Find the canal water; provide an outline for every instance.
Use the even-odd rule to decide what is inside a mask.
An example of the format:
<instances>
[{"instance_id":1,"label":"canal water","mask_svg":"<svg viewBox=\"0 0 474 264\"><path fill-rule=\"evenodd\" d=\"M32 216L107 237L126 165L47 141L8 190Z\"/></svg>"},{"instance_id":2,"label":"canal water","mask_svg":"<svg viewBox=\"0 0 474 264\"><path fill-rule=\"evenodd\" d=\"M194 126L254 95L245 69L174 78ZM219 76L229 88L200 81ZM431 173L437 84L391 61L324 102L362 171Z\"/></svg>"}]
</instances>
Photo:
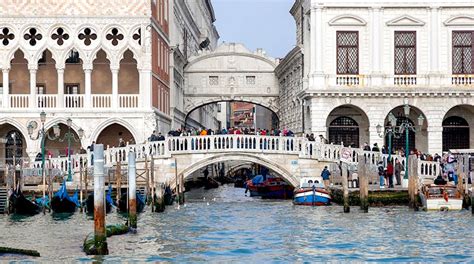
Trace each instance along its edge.
<instances>
[{"instance_id":1,"label":"canal water","mask_svg":"<svg viewBox=\"0 0 474 264\"><path fill-rule=\"evenodd\" d=\"M0 256L0 261L26 259L49 262L93 261L97 260L109 262L124 261L164 261L187 262L209 261L216 262L274 262L335 261L418 262L474 262L474 218L469 211L455 212L413 212L404 207L370 208L368 214L360 213L357 207L351 208L351 214L342 214L342 207L335 205L327 207L304 207L292 205L291 200L277 201L246 197L243 189L236 189L229 185L212 190L196 190L186 193L186 206L170 206L162 214L152 213L149 208L139 216L138 233L108 238L110 255L103 257L86 256L82 251L82 243L87 234L93 231L93 219L84 214L78 213L68 217L48 214L31 217L0 216L0 246L6 246L39 250L42 258L32 258L10 255ZM113 212L107 216L107 223L124 223L126 218Z\"/></svg>"}]
</instances>

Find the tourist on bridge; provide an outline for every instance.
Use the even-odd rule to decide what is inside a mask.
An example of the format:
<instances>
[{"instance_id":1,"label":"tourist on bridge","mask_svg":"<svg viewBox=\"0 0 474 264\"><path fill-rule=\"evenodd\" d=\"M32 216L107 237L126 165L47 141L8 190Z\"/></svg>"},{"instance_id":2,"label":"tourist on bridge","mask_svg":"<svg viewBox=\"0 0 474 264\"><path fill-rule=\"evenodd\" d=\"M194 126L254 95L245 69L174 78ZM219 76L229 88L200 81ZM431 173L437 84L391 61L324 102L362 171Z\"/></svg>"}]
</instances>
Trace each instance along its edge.
<instances>
[{"instance_id":1,"label":"tourist on bridge","mask_svg":"<svg viewBox=\"0 0 474 264\"><path fill-rule=\"evenodd\" d=\"M363 148L364 151L370 151L371 149L368 143L366 142L365 141Z\"/></svg>"},{"instance_id":2,"label":"tourist on bridge","mask_svg":"<svg viewBox=\"0 0 474 264\"><path fill-rule=\"evenodd\" d=\"M372 151L376 152L380 152L380 150L377 143L374 143L374 145L372 149Z\"/></svg>"},{"instance_id":3,"label":"tourist on bridge","mask_svg":"<svg viewBox=\"0 0 474 264\"><path fill-rule=\"evenodd\" d=\"M149 136L148 141L153 142L153 141L157 141L156 131L154 130L150 137Z\"/></svg>"},{"instance_id":4,"label":"tourist on bridge","mask_svg":"<svg viewBox=\"0 0 474 264\"><path fill-rule=\"evenodd\" d=\"M394 167L392 163L392 161L388 161L386 173L386 178L388 178L389 188L393 188L394 187L393 182Z\"/></svg>"},{"instance_id":5,"label":"tourist on bridge","mask_svg":"<svg viewBox=\"0 0 474 264\"><path fill-rule=\"evenodd\" d=\"M323 178L323 182L326 189L329 190L330 182L330 175L331 175L330 171L329 171L327 166L326 165L321 173L321 177Z\"/></svg>"},{"instance_id":6,"label":"tourist on bridge","mask_svg":"<svg viewBox=\"0 0 474 264\"><path fill-rule=\"evenodd\" d=\"M400 160L397 159L395 165L394 169L395 177L397 181L396 185L401 185L401 178L400 175L402 170L403 172L404 168L402 164L401 164Z\"/></svg>"}]
</instances>

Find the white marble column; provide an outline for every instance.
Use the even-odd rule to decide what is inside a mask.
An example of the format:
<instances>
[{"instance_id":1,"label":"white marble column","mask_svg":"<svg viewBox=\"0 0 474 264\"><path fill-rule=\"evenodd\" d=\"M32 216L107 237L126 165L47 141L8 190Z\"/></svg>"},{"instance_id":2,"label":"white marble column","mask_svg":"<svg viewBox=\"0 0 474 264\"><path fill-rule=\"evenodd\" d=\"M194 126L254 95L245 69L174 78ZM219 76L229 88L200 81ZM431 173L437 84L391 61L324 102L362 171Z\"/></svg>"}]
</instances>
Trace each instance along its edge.
<instances>
[{"instance_id":1,"label":"white marble column","mask_svg":"<svg viewBox=\"0 0 474 264\"><path fill-rule=\"evenodd\" d=\"M118 103L119 98L118 93L118 80L119 68L111 68L112 76L112 101L111 106L113 109L117 109L119 106L119 101Z\"/></svg>"},{"instance_id":2,"label":"white marble column","mask_svg":"<svg viewBox=\"0 0 474 264\"><path fill-rule=\"evenodd\" d=\"M382 42L382 36L381 25L382 23L380 18L381 16L381 7L373 7L371 10L371 14L372 26L371 24L372 44L371 42L372 50L371 54L372 56L372 61L371 84L373 86L381 86L383 81L381 72L382 72L381 66L382 64L382 56L381 52Z\"/></svg>"},{"instance_id":3,"label":"white marble column","mask_svg":"<svg viewBox=\"0 0 474 264\"><path fill-rule=\"evenodd\" d=\"M8 108L9 106L9 70L11 69L4 69L2 70L3 76L3 108Z\"/></svg>"},{"instance_id":4,"label":"white marble column","mask_svg":"<svg viewBox=\"0 0 474 264\"><path fill-rule=\"evenodd\" d=\"M429 49L429 62L430 60L429 69L429 75L430 73L429 79L430 85L434 85L439 86L440 82L439 55L440 57L439 50L439 44L440 46L439 37L439 7L430 7L430 25L429 44L430 42Z\"/></svg>"},{"instance_id":5,"label":"white marble column","mask_svg":"<svg viewBox=\"0 0 474 264\"><path fill-rule=\"evenodd\" d=\"M36 78L37 68L29 68L30 76L30 93L29 104L29 108L37 108L36 97Z\"/></svg>"},{"instance_id":6,"label":"white marble column","mask_svg":"<svg viewBox=\"0 0 474 264\"><path fill-rule=\"evenodd\" d=\"M441 155L442 151L442 133L443 129L441 124L439 124L435 126L428 126L427 130L428 134L428 153L433 155L433 154L437 153Z\"/></svg>"},{"instance_id":7,"label":"white marble column","mask_svg":"<svg viewBox=\"0 0 474 264\"><path fill-rule=\"evenodd\" d=\"M316 8L312 7L311 9L310 22L310 41L306 41L310 43L310 72L312 76L315 73L316 69L316 59L317 61L316 52L316 48L317 44L315 40L316 40L316 26L315 28L316 22Z\"/></svg>"},{"instance_id":8,"label":"white marble column","mask_svg":"<svg viewBox=\"0 0 474 264\"><path fill-rule=\"evenodd\" d=\"M58 98L57 99L57 108L63 108L64 106L64 68L57 68L57 82L58 80L57 89L58 89L57 94Z\"/></svg>"},{"instance_id":9,"label":"white marble column","mask_svg":"<svg viewBox=\"0 0 474 264\"><path fill-rule=\"evenodd\" d=\"M139 107L148 109L151 108L152 96L151 97L152 83L152 74L151 70L146 69L143 69L139 70L139 81L140 79L139 88L140 92L139 99Z\"/></svg>"},{"instance_id":10,"label":"white marble column","mask_svg":"<svg viewBox=\"0 0 474 264\"><path fill-rule=\"evenodd\" d=\"M91 77L92 71L92 67L90 68L84 68L85 80L85 91L84 106L87 110L88 109L92 108L91 97L92 97L91 93L92 95L91 89L92 91L92 82Z\"/></svg>"}]
</instances>

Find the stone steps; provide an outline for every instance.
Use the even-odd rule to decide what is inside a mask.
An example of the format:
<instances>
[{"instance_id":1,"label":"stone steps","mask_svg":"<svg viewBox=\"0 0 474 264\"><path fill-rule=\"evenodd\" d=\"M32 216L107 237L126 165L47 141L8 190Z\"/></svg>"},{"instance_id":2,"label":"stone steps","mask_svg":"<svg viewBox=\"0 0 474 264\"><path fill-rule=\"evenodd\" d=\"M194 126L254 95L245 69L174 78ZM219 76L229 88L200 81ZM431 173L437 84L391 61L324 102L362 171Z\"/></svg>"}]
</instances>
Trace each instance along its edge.
<instances>
[{"instance_id":1,"label":"stone steps","mask_svg":"<svg viewBox=\"0 0 474 264\"><path fill-rule=\"evenodd\" d=\"M6 187L0 187L0 213L5 213L7 198L7 191Z\"/></svg>"}]
</instances>

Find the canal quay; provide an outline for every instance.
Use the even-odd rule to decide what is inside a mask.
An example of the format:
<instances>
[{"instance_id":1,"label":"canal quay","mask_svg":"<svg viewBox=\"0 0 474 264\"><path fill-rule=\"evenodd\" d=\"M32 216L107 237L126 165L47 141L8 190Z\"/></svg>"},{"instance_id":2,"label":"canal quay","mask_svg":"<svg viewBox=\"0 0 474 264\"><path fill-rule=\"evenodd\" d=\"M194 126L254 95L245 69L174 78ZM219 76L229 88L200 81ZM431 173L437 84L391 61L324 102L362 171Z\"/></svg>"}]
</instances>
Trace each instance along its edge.
<instances>
[{"instance_id":1,"label":"canal quay","mask_svg":"<svg viewBox=\"0 0 474 264\"><path fill-rule=\"evenodd\" d=\"M282 1L172 0L1 0L0 11L0 262L13 261L38 262L285 262L474 262L474 190L474 5L473 1L420 0L416 1L286 0Z\"/></svg>"}]
</instances>

